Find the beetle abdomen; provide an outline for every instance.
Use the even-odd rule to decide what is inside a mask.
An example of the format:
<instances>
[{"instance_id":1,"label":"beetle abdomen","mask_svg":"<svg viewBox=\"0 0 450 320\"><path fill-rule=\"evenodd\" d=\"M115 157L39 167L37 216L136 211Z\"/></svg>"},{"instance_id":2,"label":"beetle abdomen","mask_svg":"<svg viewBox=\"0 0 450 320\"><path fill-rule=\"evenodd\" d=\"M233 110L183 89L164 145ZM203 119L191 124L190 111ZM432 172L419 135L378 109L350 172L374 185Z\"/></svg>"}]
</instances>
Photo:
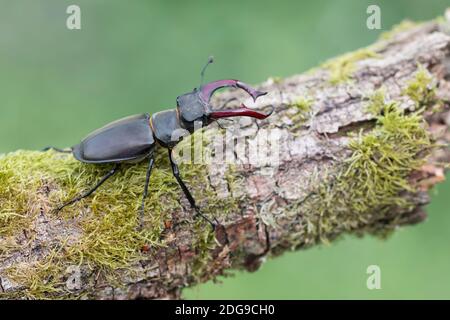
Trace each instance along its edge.
<instances>
[{"instance_id":1,"label":"beetle abdomen","mask_svg":"<svg viewBox=\"0 0 450 320\"><path fill-rule=\"evenodd\" d=\"M178 119L176 110L172 109L173 110L169 110L158 112L152 115L151 123L154 135L156 139L161 145L165 147L170 148L174 147L179 141L178 137L185 134L188 134L188 132L180 126Z\"/></svg>"},{"instance_id":2,"label":"beetle abdomen","mask_svg":"<svg viewBox=\"0 0 450 320\"><path fill-rule=\"evenodd\" d=\"M124 118L111 123L93 132L84 139L77 145L72 148L75 158L80 161L90 163L102 163L130 161L142 159L149 156L153 151L155 143L149 121L151 117L147 114L142 114Z\"/></svg>"}]
</instances>

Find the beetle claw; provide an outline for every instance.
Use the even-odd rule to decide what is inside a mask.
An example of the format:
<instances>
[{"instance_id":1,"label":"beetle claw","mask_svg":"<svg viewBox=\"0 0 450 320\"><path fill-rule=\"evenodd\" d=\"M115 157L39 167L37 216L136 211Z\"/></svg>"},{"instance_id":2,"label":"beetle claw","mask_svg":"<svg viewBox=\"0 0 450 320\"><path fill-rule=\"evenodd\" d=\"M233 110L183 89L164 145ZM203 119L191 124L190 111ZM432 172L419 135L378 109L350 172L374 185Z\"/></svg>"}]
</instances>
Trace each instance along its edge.
<instances>
[{"instance_id":1,"label":"beetle claw","mask_svg":"<svg viewBox=\"0 0 450 320\"><path fill-rule=\"evenodd\" d=\"M237 87L242 89L248 93L253 99L253 101L256 101L259 97L267 94L267 92L257 90L250 86L240 81L237 81L236 85Z\"/></svg>"},{"instance_id":2,"label":"beetle claw","mask_svg":"<svg viewBox=\"0 0 450 320\"><path fill-rule=\"evenodd\" d=\"M215 91L221 88L228 87L232 87L239 88L245 91L252 97L254 101L259 97L268 93L261 91L255 89L249 85L245 83L238 80L234 80L230 79L231 80L220 80L208 83L204 85L200 88L200 97L205 103L209 103L211 97Z\"/></svg>"},{"instance_id":3,"label":"beetle claw","mask_svg":"<svg viewBox=\"0 0 450 320\"><path fill-rule=\"evenodd\" d=\"M209 116L213 119L227 118L229 117L244 116L251 117L259 119L264 119L271 115L274 109L272 105L272 110L268 113L266 114L249 108L243 104L241 104L240 108L220 111L214 111L209 114Z\"/></svg>"},{"instance_id":4,"label":"beetle claw","mask_svg":"<svg viewBox=\"0 0 450 320\"><path fill-rule=\"evenodd\" d=\"M268 117L273 113L274 109L274 108L272 105L270 111L266 113L261 112L257 111L254 110L249 108L243 103L241 103L241 108L251 110L254 112L256 112L258 114L257 116L254 114L250 116L257 118L258 119L264 119ZM265 92L264 94L266 94Z\"/></svg>"},{"instance_id":5,"label":"beetle claw","mask_svg":"<svg viewBox=\"0 0 450 320\"><path fill-rule=\"evenodd\" d=\"M270 107L270 112L269 110L266 114L265 113L266 117L268 117L274 112L275 108L272 104Z\"/></svg>"}]
</instances>

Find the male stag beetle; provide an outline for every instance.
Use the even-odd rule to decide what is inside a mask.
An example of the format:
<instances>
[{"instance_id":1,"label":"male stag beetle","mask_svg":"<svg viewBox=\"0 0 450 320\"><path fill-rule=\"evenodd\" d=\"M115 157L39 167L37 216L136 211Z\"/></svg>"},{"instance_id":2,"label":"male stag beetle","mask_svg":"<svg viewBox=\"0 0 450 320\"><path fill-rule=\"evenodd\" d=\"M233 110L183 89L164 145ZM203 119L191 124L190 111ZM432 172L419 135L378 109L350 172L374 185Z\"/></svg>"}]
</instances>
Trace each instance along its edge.
<instances>
[{"instance_id":1,"label":"male stag beetle","mask_svg":"<svg viewBox=\"0 0 450 320\"><path fill-rule=\"evenodd\" d=\"M151 116L147 113L124 118L111 123L91 133L78 144L74 146L70 150L63 150L53 147L46 147L43 151L50 149L60 152L72 153L75 158L83 163L98 164L112 163L116 165L89 190L58 207L57 212L68 206L89 196L99 188L105 181L116 173L121 163L135 163L147 159L148 163L140 213L141 222L144 211L144 206L147 195L151 172L154 162L153 152L156 145L167 148L173 174L192 207L198 215L204 218L214 228L216 224L202 214L193 197L180 176L179 168L172 158L172 149L179 142L171 140L172 134L175 130L186 129L191 135L196 128L207 126L217 119L241 116L252 117L258 119L265 119L272 113L273 109L267 114L258 112L247 107L243 103L238 109L218 110L213 110L209 102L214 92L220 88L231 87L242 89L248 93L254 100L267 93L259 91L238 80L220 80L208 83L203 85L204 72L209 64L213 62L211 56L201 73L201 85L190 92L177 97L177 108L155 113ZM200 122L201 125L194 126L194 122Z\"/></svg>"}]
</instances>

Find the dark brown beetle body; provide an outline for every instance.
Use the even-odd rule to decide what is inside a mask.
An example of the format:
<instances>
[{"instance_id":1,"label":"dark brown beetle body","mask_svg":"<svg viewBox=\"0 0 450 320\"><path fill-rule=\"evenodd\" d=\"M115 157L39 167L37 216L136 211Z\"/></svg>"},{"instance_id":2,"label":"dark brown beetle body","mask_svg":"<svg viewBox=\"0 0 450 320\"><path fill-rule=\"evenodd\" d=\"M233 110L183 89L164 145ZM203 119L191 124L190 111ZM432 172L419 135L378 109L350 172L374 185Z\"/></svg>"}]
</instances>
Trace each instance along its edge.
<instances>
[{"instance_id":1,"label":"dark brown beetle body","mask_svg":"<svg viewBox=\"0 0 450 320\"><path fill-rule=\"evenodd\" d=\"M72 151L75 158L81 162L98 164L103 163L138 162L151 156L153 152L155 144L154 134L152 133L150 125L150 116L146 114L127 117L111 123L95 131L88 136L79 144L72 147ZM129 139L132 135L132 140Z\"/></svg>"},{"instance_id":2,"label":"dark brown beetle body","mask_svg":"<svg viewBox=\"0 0 450 320\"><path fill-rule=\"evenodd\" d=\"M93 188L59 207L58 211L66 206L74 203L90 195L111 176L115 174L120 163L131 162L140 162L146 159L149 161L141 208L141 216L144 211L144 202L147 195L150 176L154 161L152 155L157 144L169 150L169 157L174 175L193 208L214 227L216 225L201 213L189 191L181 179L178 167L172 158L171 150L179 141L178 136L173 134L181 130L192 134L195 129L209 125L213 121L222 118L240 116L245 116L263 119L271 115L258 112L248 108L242 104L240 108L229 110L214 111L209 104L212 94L217 90L224 87L233 87L243 89L255 100L266 93L258 91L237 80L220 80L203 85L189 93L177 97L177 108L156 113L152 115L144 114L127 117L111 123L91 133L78 144L72 147L71 151L76 159L85 163L97 164L112 163L117 164Z\"/></svg>"}]
</instances>

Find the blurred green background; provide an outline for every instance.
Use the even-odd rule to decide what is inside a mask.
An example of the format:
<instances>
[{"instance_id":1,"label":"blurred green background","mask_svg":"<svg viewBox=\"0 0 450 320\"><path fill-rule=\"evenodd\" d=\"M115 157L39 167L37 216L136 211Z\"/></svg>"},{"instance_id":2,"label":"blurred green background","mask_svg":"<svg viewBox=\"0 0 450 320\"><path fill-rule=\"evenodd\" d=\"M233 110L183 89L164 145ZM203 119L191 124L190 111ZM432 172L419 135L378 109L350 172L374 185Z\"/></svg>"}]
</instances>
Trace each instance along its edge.
<instances>
[{"instance_id":1,"label":"blurred green background","mask_svg":"<svg viewBox=\"0 0 450 320\"><path fill-rule=\"evenodd\" d=\"M449 1L426 0L366 1L357 0L273 1L208 1L30 0L0 0L0 153L20 149L38 149L48 145L67 146L74 144L87 133L112 120L131 114L156 111L174 107L176 95L189 91L199 83L199 72L208 55L214 54L217 62L208 70L207 79L238 78L250 83L258 83L270 76L286 76L304 71L331 57L372 43L381 32L404 19L425 20L442 15ZM259 298L290 299L317 298L450 298L450 223L449 204L450 186L448 182L434 190L432 203L428 208L429 218L426 223L402 229L387 241L367 237L360 239L349 237L331 245L288 254L268 262L256 273L237 273L235 277L223 279L223 284L208 283L185 291L185 298L225 298L244 299ZM66 9L71 3L81 6L82 30L76 31L66 29ZM366 9L369 4L379 4L382 15L382 30L367 30L366 25ZM367 290L366 285L366 267L372 264L380 265L382 274L381 290Z\"/></svg>"}]
</instances>

